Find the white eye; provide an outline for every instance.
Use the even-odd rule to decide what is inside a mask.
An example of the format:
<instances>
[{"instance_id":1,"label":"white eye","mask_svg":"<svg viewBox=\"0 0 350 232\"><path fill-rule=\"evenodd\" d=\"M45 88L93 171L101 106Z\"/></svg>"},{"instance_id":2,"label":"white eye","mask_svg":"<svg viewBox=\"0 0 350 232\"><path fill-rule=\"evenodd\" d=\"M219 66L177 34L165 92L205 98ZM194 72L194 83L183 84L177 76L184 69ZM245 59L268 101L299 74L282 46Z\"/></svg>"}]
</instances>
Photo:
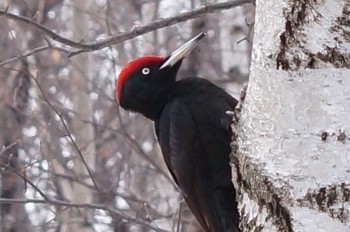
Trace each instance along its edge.
<instances>
[{"instance_id":1,"label":"white eye","mask_svg":"<svg viewBox=\"0 0 350 232\"><path fill-rule=\"evenodd\" d=\"M148 68L143 68L142 70L142 74L147 75L150 73L150 69Z\"/></svg>"}]
</instances>

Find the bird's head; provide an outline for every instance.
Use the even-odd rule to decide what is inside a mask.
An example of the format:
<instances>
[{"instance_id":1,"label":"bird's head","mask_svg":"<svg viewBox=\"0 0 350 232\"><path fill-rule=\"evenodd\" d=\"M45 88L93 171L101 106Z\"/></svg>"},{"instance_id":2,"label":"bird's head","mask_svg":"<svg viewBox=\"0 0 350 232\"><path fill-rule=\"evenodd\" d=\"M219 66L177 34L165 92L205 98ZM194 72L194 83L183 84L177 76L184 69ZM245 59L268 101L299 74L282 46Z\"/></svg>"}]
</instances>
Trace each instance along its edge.
<instances>
[{"instance_id":1,"label":"bird's head","mask_svg":"<svg viewBox=\"0 0 350 232\"><path fill-rule=\"evenodd\" d=\"M141 113L152 120L165 104L167 100L167 94L169 89L175 82L177 73L181 65L182 61L185 57L206 34L202 32L171 53L171 55L167 57L153 56L146 56L130 61L121 71L116 82L116 96L119 101L121 107L125 109L135 111Z\"/></svg>"}]
</instances>

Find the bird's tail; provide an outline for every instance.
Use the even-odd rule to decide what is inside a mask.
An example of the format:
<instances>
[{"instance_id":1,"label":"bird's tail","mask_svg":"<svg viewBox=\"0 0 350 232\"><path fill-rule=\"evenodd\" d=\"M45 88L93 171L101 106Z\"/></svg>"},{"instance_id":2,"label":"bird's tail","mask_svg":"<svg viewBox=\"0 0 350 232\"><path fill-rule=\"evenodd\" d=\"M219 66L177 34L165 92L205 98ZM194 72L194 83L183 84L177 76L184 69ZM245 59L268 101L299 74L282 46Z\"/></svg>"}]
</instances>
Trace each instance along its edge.
<instances>
[{"instance_id":1,"label":"bird's tail","mask_svg":"<svg viewBox=\"0 0 350 232\"><path fill-rule=\"evenodd\" d=\"M214 194L217 206L218 211L218 215L220 219L222 227L222 231L225 232L240 232L239 225L239 218L240 218L237 206L236 198L234 189L232 185L230 185L216 190Z\"/></svg>"}]
</instances>

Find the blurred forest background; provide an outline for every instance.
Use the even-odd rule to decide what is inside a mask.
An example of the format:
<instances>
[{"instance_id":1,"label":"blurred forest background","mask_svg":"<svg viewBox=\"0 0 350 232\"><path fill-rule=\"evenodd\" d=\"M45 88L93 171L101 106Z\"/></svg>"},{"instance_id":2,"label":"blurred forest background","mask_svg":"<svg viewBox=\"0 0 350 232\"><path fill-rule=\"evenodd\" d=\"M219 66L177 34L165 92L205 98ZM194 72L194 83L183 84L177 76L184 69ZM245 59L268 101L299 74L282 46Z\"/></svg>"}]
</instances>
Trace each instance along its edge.
<instances>
[{"instance_id":1,"label":"blurred forest background","mask_svg":"<svg viewBox=\"0 0 350 232\"><path fill-rule=\"evenodd\" d=\"M192 0L173 1L165 0L0 0L0 160L1 182L0 189L1 231L63 231L199 231L195 221L183 201L163 162L151 122L139 115L120 110L115 98L115 79L123 65L136 57L153 54L165 56L194 35L205 30L208 35L184 62L178 77L197 76L209 79L228 90L231 94L237 97L243 84L247 82L251 48L251 27L254 17L254 6L250 4L208 14L200 14L194 19L158 29L118 44L96 48L77 54L84 46L72 46L64 41L58 42L50 31L79 44L103 40L111 36L133 31L144 25L222 1ZM44 27L33 26L33 22ZM19 15L20 19L10 15Z\"/></svg>"}]
</instances>

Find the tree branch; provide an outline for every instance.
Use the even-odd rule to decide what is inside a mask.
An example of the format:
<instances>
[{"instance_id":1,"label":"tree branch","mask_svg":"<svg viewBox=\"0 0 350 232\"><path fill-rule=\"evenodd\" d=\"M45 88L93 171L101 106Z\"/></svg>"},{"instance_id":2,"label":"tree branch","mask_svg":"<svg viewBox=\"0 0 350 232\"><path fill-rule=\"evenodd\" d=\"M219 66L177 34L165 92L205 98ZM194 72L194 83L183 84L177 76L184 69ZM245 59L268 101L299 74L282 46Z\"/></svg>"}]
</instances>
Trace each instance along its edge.
<instances>
[{"instance_id":1,"label":"tree branch","mask_svg":"<svg viewBox=\"0 0 350 232\"><path fill-rule=\"evenodd\" d=\"M51 48L50 47L49 45L43 45L45 46L38 47L34 49L23 54L18 55L8 59L1 62L0 61L0 66L2 66L12 62L18 59L25 57L30 56L39 52L44 51Z\"/></svg>"},{"instance_id":2,"label":"tree branch","mask_svg":"<svg viewBox=\"0 0 350 232\"><path fill-rule=\"evenodd\" d=\"M86 161L79 147L76 143L72 135L69 130L68 126L62 115L51 103L48 99L38 80L34 77L32 77L35 82L36 83L41 94L43 98L47 103L48 105L55 113L59 118L65 130L70 141L73 145L82 161L91 179L96 190L99 191L98 185L97 184L93 176L93 174Z\"/></svg>"},{"instance_id":3,"label":"tree branch","mask_svg":"<svg viewBox=\"0 0 350 232\"><path fill-rule=\"evenodd\" d=\"M169 231L161 229L157 227L151 225L147 222L122 213L122 212L112 208L113 207L98 204L82 203L77 203L57 200L48 198L44 200L45 199L16 199L0 198L0 204L11 204L15 203L26 204L30 203L37 204L42 204L58 206L62 206L71 208L96 209L104 210L111 214L111 216L116 215L121 218L134 223L141 225L146 228L149 229L153 230L157 232L169 232Z\"/></svg>"},{"instance_id":4,"label":"tree branch","mask_svg":"<svg viewBox=\"0 0 350 232\"><path fill-rule=\"evenodd\" d=\"M21 173L21 172L6 164L0 163L0 167L5 168L9 170L22 179L25 183L25 184L28 183L32 188L38 192L40 196L47 200L48 198L43 191L42 191L31 181L26 177L24 173ZM1 205L1 201L0 203Z\"/></svg>"},{"instance_id":5,"label":"tree branch","mask_svg":"<svg viewBox=\"0 0 350 232\"><path fill-rule=\"evenodd\" d=\"M175 16L157 20L143 26L137 27L130 31L111 36L105 39L95 42L86 43L74 41L64 37L56 33L50 29L36 22L29 18L10 13L5 10L0 10L0 16L2 15L9 19L19 22L21 22L34 27L52 39L65 45L79 49L72 52L69 56L73 56L83 52L98 50L136 37L149 32L162 28L169 26L205 15L219 11L230 9L244 4L251 3L251 0L235 0L231 1L209 4L205 5L197 9L186 12L180 13Z\"/></svg>"}]
</instances>

